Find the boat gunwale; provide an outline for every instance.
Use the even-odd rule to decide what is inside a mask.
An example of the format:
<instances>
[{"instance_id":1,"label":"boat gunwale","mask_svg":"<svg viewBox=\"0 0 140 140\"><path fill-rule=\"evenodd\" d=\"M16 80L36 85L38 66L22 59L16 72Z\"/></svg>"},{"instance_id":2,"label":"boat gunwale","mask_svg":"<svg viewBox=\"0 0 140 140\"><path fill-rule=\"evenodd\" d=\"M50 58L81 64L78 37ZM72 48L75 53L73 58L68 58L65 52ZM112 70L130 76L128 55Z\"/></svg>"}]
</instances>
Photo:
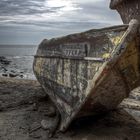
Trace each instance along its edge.
<instances>
[{"instance_id":1,"label":"boat gunwale","mask_svg":"<svg viewBox=\"0 0 140 140\"><path fill-rule=\"evenodd\" d=\"M64 39L62 40L68 39L70 37L74 36L87 34L91 32L93 32L95 34L98 32L105 33L107 31L125 31L128 27L130 25L126 24L122 24L124 25L113 25L109 27L105 27L97 29L89 29L88 31L84 31L80 33L75 33L64 36L54 38L50 39L49 40L45 39L39 44L39 47L46 45L50 45L48 46L51 47L54 42L55 40L55 45L59 45L59 40L60 42L62 37Z\"/></svg>"},{"instance_id":2,"label":"boat gunwale","mask_svg":"<svg viewBox=\"0 0 140 140\"><path fill-rule=\"evenodd\" d=\"M106 32L116 32L114 31L119 32L124 31L125 33L129 25L127 24L123 24L125 25L117 25L109 27L102 28L98 29L93 29L80 33L72 34L65 36L63 37L65 38L70 37L68 36L73 36L74 34L74 36L78 35L91 33L96 34L96 32L100 32L102 35L102 33L106 34ZM35 56L34 54L34 58L40 58L38 57L43 58L55 58L66 59L81 60L86 60L85 58L89 56L76 56L74 57L59 55L56 56L52 55L53 56L49 55L48 56L44 54L42 56L41 52L38 52ZM52 42L50 41L54 39L52 37L52 39L45 41L45 45L46 45L51 48L51 46L52 46L50 42ZM61 40L61 38L64 38L62 37L57 38L55 39L57 42ZM39 47L43 45L44 43L42 42L39 46ZM56 43L54 46L58 45L60 45ZM102 60L102 62L105 62L105 60ZM77 42L72 42L75 43ZM89 61L91 61L90 59ZM98 38L98 35L97 36ZM97 58L98 60L98 57Z\"/></svg>"},{"instance_id":3,"label":"boat gunwale","mask_svg":"<svg viewBox=\"0 0 140 140\"><path fill-rule=\"evenodd\" d=\"M83 33L87 33L92 31L95 32L99 32L97 31L101 32L102 31L103 32L107 30L116 31L123 31L124 29L122 28L126 28L127 29L129 25L130 24L125 24L121 25L115 25L107 27L105 27L97 29L93 29L80 33L82 34Z\"/></svg>"}]
</instances>

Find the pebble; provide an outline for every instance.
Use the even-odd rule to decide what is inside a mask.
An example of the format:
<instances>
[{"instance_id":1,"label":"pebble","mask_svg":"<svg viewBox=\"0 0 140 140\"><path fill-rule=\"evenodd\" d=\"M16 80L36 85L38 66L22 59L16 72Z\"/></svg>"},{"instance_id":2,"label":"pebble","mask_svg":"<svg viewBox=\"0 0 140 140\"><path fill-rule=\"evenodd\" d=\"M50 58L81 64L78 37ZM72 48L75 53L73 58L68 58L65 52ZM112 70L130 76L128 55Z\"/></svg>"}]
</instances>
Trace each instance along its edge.
<instances>
[{"instance_id":1,"label":"pebble","mask_svg":"<svg viewBox=\"0 0 140 140\"><path fill-rule=\"evenodd\" d=\"M42 128L46 130L47 130L52 126L52 122L50 122L46 120L42 120L41 123Z\"/></svg>"}]
</instances>

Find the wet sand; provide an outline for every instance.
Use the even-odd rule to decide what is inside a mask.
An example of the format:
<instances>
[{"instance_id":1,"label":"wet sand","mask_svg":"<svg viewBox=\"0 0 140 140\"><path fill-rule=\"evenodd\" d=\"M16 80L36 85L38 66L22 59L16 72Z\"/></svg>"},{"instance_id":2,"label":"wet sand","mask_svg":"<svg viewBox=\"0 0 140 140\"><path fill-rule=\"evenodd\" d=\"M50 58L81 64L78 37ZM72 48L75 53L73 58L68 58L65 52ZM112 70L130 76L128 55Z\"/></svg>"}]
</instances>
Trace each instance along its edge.
<instances>
[{"instance_id":1,"label":"wet sand","mask_svg":"<svg viewBox=\"0 0 140 140\"><path fill-rule=\"evenodd\" d=\"M54 105L52 103L41 87L37 81L29 80L18 79L18 80L11 78L0 78L0 140L50 140L48 139L57 140L140 140L140 112L139 108L140 102L139 97L139 90L135 90L130 97L131 99L126 100L115 110L107 114L100 116L96 117L91 117L79 119L74 121L69 128L64 134L59 132L55 134L53 138L48 138L48 131L42 128L40 122L44 119L49 120L51 123L53 120L52 118L47 116L47 112L49 112L49 108Z\"/></svg>"}]
</instances>

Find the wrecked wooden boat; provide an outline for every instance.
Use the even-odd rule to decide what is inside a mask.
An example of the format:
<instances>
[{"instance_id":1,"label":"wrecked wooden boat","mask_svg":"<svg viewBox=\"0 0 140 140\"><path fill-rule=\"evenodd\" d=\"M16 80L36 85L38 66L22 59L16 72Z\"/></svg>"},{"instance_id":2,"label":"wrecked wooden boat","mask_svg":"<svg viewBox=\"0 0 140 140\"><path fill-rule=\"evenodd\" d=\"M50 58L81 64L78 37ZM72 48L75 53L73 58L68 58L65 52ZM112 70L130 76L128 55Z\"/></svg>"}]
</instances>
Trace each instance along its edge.
<instances>
[{"instance_id":1,"label":"wrecked wooden boat","mask_svg":"<svg viewBox=\"0 0 140 140\"><path fill-rule=\"evenodd\" d=\"M41 84L44 89L58 109L61 115L59 130L63 131L66 130L69 125L74 118L83 116L100 114L113 109L117 107L117 106L124 98L128 96L129 92L138 85L140 79L139 60L139 45L137 37L138 28L139 24L138 24L137 20L132 20L129 25L123 25L100 29L95 29L80 33L70 35L59 38L55 38L48 40L47 39L43 40L38 49L34 59L34 64L33 66L34 72L38 80Z\"/></svg>"}]
</instances>

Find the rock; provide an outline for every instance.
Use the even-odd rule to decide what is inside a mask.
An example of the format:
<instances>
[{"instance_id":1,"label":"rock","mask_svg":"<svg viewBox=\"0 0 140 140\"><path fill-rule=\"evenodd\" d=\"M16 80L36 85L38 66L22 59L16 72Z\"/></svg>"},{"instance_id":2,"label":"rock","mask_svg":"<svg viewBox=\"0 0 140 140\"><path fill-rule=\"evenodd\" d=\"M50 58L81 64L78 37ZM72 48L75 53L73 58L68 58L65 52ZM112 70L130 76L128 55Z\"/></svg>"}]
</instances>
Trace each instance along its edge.
<instances>
[{"instance_id":1,"label":"rock","mask_svg":"<svg viewBox=\"0 0 140 140\"><path fill-rule=\"evenodd\" d=\"M20 74L20 78L23 78L25 76L21 75Z\"/></svg>"},{"instance_id":2,"label":"rock","mask_svg":"<svg viewBox=\"0 0 140 140\"><path fill-rule=\"evenodd\" d=\"M5 57L1 56L0 59L0 63L5 65L9 65L11 61L7 60Z\"/></svg>"},{"instance_id":3,"label":"rock","mask_svg":"<svg viewBox=\"0 0 140 140\"><path fill-rule=\"evenodd\" d=\"M41 124L42 128L46 130L50 129L52 126L52 122L51 121L43 120L42 119Z\"/></svg>"},{"instance_id":4,"label":"rock","mask_svg":"<svg viewBox=\"0 0 140 140\"><path fill-rule=\"evenodd\" d=\"M2 75L2 76L7 77L9 75L5 73L3 74Z\"/></svg>"},{"instance_id":5,"label":"rock","mask_svg":"<svg viewBox=\"0 0 140 140\"><path fill-rule=\"evenodd\" d=\"M9 71L4 67L2 65L1 69L2 68L4 72L5 72Z\"/></svg>"},{"instance_id":6,"label":"rock","mask_svg":"<svg viewBox=\"0 0 140 140\"><path fill-rule=\"evenodd\" d=\"M59 113L58 113L55 115L57 116L52 119L43 120L41 121L41 125L44 130L49 130L49 137L52 137L54 134L57 128L59 123L60 117Z\"/></svg>"},{"instance_id":7,"label":"rock","mask_svg":"<svg viewBox=\"0 0 140 140\"><path fill-rule=\"evenodd\" d=\"M12 73L16 73L16 71L12 70L11 71Z\"/></svg>"},{"instance_id":8,"label":"rock","mask_svg":"<svg viewBox=\"0 0 140 140\"><path fill-rule=\"evenodd\" d=\"M3 56L0 56L0 61L1 61L5 59L7 59Z\"/></svg>"},{"instance_id":9,"label":"rock","mask_svg":"<svg viewBox=\"0 0 140 140\"><path fill-rule=\"evenodd\" d=\"M2 64L7 65L11 64L10 63L10 61L3 61Z\"/></svg>"},{"instance_id":10,"label":"rock","mask_svg":"<svg viewBox=\"0 0 140 140\"><path fill-rule=\"evenodd\" d=\"M50 130L50 131L55 128L56 128L57 123L58 125L58 120L57 122L58 118L53 118L55 119L50 119L42 120L41 123L42 128L46 130Z\"/></svg>"},{"instance_id":11,"label":"rock","mask_svg":"<svg viewBox=\"0 0 140 140\"><path fill-rule=\"evenodd\" d=\"M15 77L19 75L14 73L9 73L9 77L12 77L10 78Z\"/></svg>"}]
</instances>

